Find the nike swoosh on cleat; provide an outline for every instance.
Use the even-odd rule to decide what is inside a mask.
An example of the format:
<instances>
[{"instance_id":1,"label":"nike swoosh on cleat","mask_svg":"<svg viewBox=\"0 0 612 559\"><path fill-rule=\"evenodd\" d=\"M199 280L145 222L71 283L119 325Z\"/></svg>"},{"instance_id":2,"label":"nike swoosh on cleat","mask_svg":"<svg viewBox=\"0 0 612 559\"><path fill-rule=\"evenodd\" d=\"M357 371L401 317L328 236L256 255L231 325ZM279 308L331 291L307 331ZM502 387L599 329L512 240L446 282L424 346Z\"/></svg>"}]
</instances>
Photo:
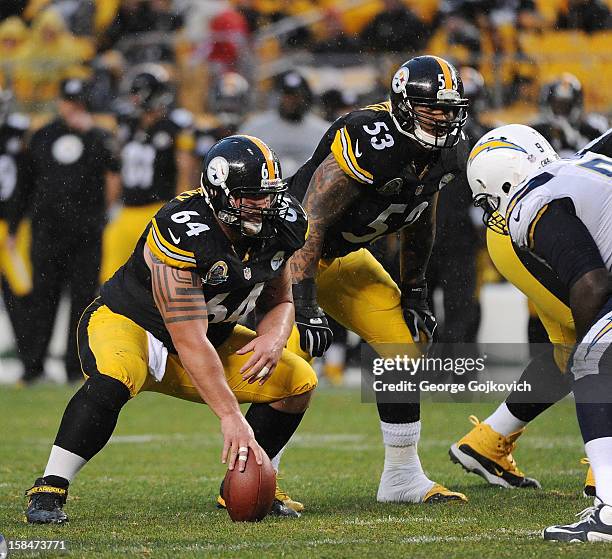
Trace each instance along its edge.
<instances>
[{"instance_id":1,"label":"nike swoosh on cleat","mask_svg":"<svg viewBox=\"0 0 612 559\"><path fill-rule=\"evenodd\" d=\"M168 231L174 243L176 244L180 243L180 237L178 237L178 238L173 235L172 231L168 228Z\"/></svg>"},{"instance_id":2,"label":"nike swoosh on cleat","mask_svg":"<svg viewBox=\"0 0 612 559\"><path fill-rule=\"evenodd\" d=\"M362 153L362 152L359 151L359 141L357 138L355 145L355 155L357 158L361 157Z\"/></svg>"},{"instance_id":3,"label":"nike swoosh on cleat","mask_svg":"<svg viewBox=\"0 0 612 559\"><path fill-rule=\"evenodd\" d=\"M504 471L502 470L498 470L496 467L494 470L496 475L499 477L503 477Z\"/></svg>"}]
</instances>

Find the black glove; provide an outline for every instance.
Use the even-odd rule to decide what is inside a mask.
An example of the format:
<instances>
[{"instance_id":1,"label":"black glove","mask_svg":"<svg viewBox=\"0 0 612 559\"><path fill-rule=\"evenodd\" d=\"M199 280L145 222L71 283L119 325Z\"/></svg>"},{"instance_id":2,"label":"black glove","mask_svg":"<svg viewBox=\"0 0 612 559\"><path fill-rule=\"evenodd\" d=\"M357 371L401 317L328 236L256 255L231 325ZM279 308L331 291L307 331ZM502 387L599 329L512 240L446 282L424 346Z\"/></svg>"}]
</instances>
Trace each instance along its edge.
<instances>
[{"instance_id":1,"label":"black glove","mask_svg":"<svg viewBox=\"0 0 612 559\"><path fill-rule=\"evenodd\" d=\"M295 318L300 337L300 346L303 351L314 357L321 357L332 343L333 335L324 312L318 305L316 301L316 290L314 279L306 279L301 282L293 285L293 294L295 309Z\"/></svg>"},{"instance_id":2,"label":"black glove","mask_svg":"<svg viewBox=\"0 0 612 559\"><path fill-rule=\"evenodd\" d=\"M406 287L402 290L401 305L404 319L415 343L420 343L420 333L422 332L427 338L426 342L429 347L436 339L437 322L428 305L427 298L427 286L424 281L423 283Z\"/></svg>"}]
</instances>

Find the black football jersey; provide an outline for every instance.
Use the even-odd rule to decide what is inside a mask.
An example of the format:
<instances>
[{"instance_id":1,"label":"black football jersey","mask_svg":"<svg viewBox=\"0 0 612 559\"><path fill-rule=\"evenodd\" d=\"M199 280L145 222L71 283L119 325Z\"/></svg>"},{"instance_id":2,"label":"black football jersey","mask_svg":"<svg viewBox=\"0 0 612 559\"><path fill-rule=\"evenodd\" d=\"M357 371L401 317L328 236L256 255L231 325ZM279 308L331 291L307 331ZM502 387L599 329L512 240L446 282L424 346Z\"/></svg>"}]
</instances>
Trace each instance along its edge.
<instances>
[{"instance_id":1,"label":"black football jersey","mask_svg":"<svg viewBox=\"0 0 612 559\"><path fill-rule=\"evenodd\" d=\"M212 210L204 198L202 188L181 194L165 205L154 217L142 235L131 257L101 289L102 302L113 311L129 318L163 342L169 351L177 353L153 298L150 271L142 255L145 243L159 260L172 267L192 270L200 276L208 310L208 337L216 348L227 339L238 320L253 310L266 282L279 275L290 256L304 244L307 231L307 216L296 199L287 194L283 196L289 207L284 217L279 217L276 224L276 234L273 238L257 240L243 258L239 257L230 241L217 222Z\"/></svg>"},{"instance_id":2,"label":"black football jersey","mask_svg":"<svg viewBox=\"0 0 612 559\"><path fill-rule=\"evenodd\" d=\"M463 135L457 145L450 149L426 150L398 130L391 116L389 101L351 112L335 121L320 142L311 159L305 163L291 179L290 190L298 199L302 199L313 174L322 161L331 153L339 165L347 175L362 185L361 194L338 220L327 229L322 255L326 258L342 256L369 244L384 235L396 232L417 221L432 202L433 195L457 177L464 175L468 152L467 140Z\"/></svg>"},{"instance_id":3,"label":"black football jersey","mask_svg":"<svg viewBox=\"0 0 612 559\"><path fill-rule=\"evenodd\" d=\"M8 204L15 192L20 181L24 179L27 169L24 168L24 155L25 151L24 136L29 127L29 119L24 115L13 113L6 118L5 122L0 125L0 219L6 219L8 215Z\"/></svg>"},{"instance_id":4,"label":"black football jersey","mask_svg":"<svg viewBox=\"0 0 612 559\"><path fill-rule=\"evenodd\" d=\"M147 129L141 127L138 118L126 118L120 121L118 135L121 145L121 174L124 204L130 206L139 206L161 201L169 201L175 196L178 172L176 162L176 150L192 151L194 143L191 127L192 123L191 114L183 110L175 110L167 117L163 117Z\"/></svg>"}]
</instances>

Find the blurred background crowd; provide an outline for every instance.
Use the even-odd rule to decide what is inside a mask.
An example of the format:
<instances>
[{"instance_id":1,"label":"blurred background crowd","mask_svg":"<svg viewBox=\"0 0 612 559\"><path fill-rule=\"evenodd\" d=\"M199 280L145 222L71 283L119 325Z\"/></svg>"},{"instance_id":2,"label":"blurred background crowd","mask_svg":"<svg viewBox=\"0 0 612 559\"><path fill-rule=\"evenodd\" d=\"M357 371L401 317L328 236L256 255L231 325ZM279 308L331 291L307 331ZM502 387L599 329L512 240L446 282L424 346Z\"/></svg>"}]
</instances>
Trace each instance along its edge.
<instances>
[{"instance_id":1,"label":"blurred background crowd","mask_svg":"<svg viewBox=\"0 0 612 559\"><path fill-rule=\"evenodd\" d=\"M0 9L0 268L4 304L14 336L5 331L0 349L19 358L20 372L6 377L31 382L45 377L46 358L60 299L69 300L65 367L68 380L81 378L73 335L80 314L103 282L127 259L141 231L160 205L181 191L198 186L200 161L215 141L236 131L259 136L278 152L286 178L310 157L329 123L345 112L385 98L391 76L400 63L422 52L446 57L459 68L471 105L467 131L472 143L491 127L516 121L536 127L562 156L571 154L608 128L612 97L612 0L2 0ZM477 342L480 320L480 288L484 283L501 281L487 259L480 217L472 211L468 190L450 189L440 202L438 237L430 268L429 286L440 288L433 302L442 323L441 341L449 344ZM334 345L327 355L324 372L333 383L341 383L351 339L338 326ZM392 274L397 274L397 239L389 238L371 249ZM542 333L535 319L530 319L530 341L542 341Z\"/></svg>"}]
</instances>

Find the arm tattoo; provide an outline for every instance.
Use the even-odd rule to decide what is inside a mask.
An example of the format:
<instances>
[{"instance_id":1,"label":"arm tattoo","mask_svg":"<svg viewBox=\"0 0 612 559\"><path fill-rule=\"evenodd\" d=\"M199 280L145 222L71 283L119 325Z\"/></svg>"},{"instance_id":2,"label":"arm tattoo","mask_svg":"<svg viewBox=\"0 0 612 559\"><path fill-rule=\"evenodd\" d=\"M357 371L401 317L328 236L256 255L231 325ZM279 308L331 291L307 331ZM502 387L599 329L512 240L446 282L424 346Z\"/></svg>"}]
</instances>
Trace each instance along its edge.
<instances>
[{"instance_id":1,"label":"arm tattoo","mask_svg":"<svg viewBox=\"0 0 612 559\"><path fill-rule=\"evenodd\" d=\"M309 218L309 235L304 246L291 257L291 268L294 284L306 278L311 278L315 276L325 237L326 229L339 218L360 193L360 187L356 182L344 173L335 160L332 153L318 166L311 179L304 199L303 206Z\"/></svg>"},{"instance_id":2,"label":"arm tattoo","mask_svg":"<svg viewBox=\"0 0 612 559\"><path fill-rule=\"evenodd\" d=\"M145 258L150 267L153 296L165 324L196 320L207 320L207 308L202 288L201 280L198 275L192 272L171 267L163 263L147 250L145 250Z\"/></svg>"},{"instance_id":3,"label":"arm tattoo","mask_svg":"<svg viewBox=\"0 0 612 559\"><path fill-rule=\"evenodd\" d=\"M436 222L436 209L438 196L437 192L432 198L430 205L427 209L414 225L408 227L401 232L400 263L400 273L402 286L409 285L412 283L422 281L426 272L435 236Z\"/></svg>"}]
</instances>

